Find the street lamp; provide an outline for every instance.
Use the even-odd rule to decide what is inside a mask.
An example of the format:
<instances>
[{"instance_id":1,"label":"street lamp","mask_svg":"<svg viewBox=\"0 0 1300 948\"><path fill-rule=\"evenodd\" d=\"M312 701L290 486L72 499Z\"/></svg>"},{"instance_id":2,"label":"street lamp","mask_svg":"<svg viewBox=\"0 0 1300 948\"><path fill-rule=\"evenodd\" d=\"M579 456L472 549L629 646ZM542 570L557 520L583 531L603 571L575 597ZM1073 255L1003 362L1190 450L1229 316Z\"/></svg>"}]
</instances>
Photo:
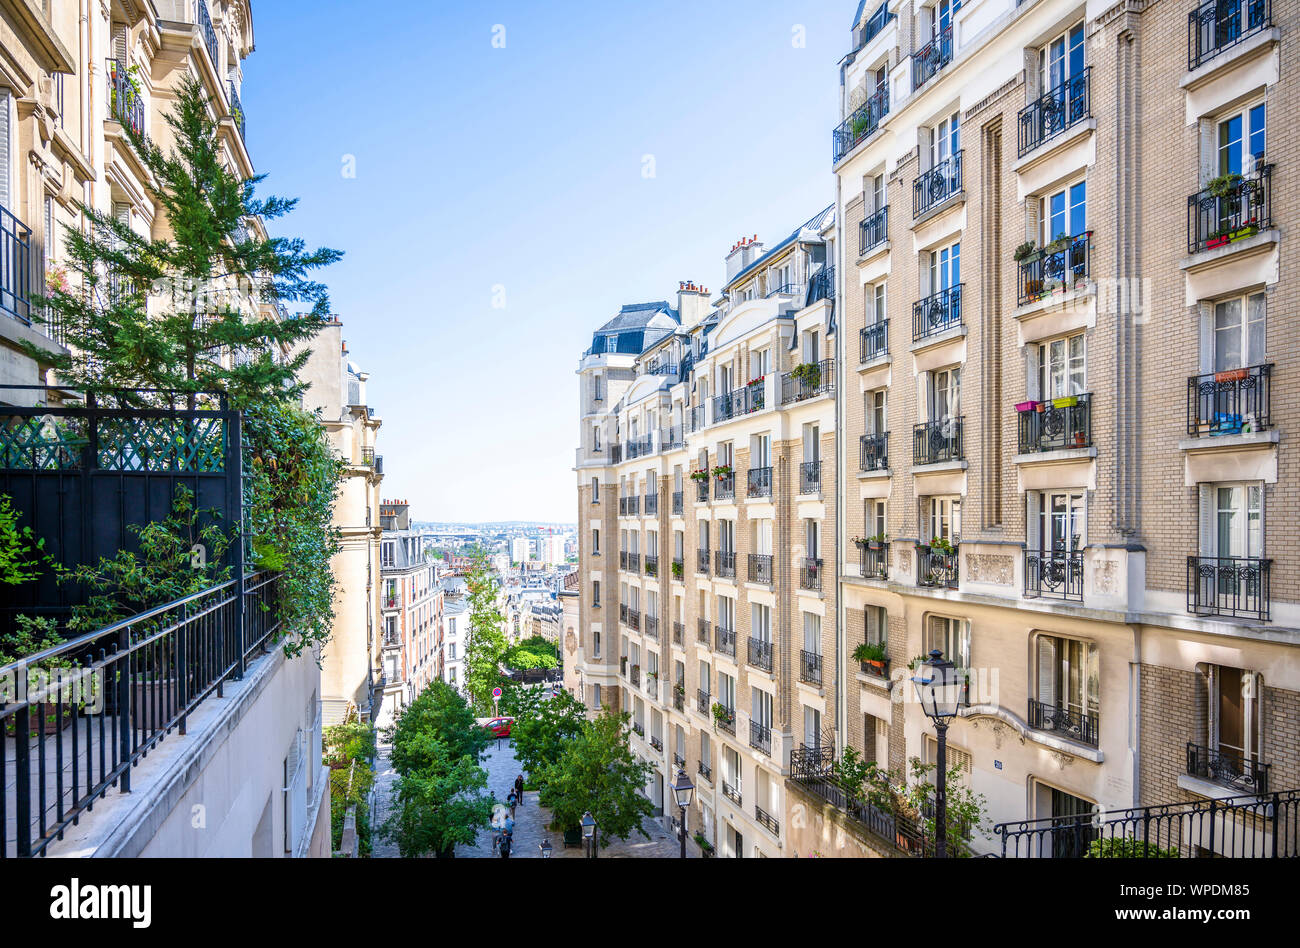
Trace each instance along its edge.
<instances>
[{"instance_id":1,"label":"street lamp","mask_svg":"<svg viewBox=\"0 0 1300 948\"><path fill-rule=\"evenodd\" d=\"M937 771L935 805L936 843L936 857L943 858L947 856L946 797L946 732L949 722L957 713L961 696L961 687L956 668L952 662L943 659L941 650L930 651L930 659L918 665L918 676L911 678L923 711L934 723L937 733Z\"/></svg>"},{"instance_id":2,"label":"street lamp","mask_svg":"<svg viewBox=\"0 0 1300 948\"><path fill-rule=\"evenodd\" d=\"M681 812L681 858L685 859L687 855L686 838L687 809L691 804L695 787L689 778L684 768L679 768L677 775L671 787Z\"/></svg>"},{"instance_id":3,"label":"street lamp","mask_svg":"<svg viewBox=\"0 0 1300 948\"><path fill-rule=\"evenodd\" d=\"M540 844L539 848L543 859L548 859L552 857L553 851L552 845L548 837Z\"/></svg>"},{"instance_id":4,"label":"street lamp","mask_svg":"<svg viewBox=\"0 0 1300 948\"><path fill-rule=\"evenodd\" d=\"M596 847L598 843L595 838L595 834L597 827L596 821L589 811L583 815L581 822L582 831L584 839L588 840L589 858L597 858Z\"/></svg>"}]
</instances>

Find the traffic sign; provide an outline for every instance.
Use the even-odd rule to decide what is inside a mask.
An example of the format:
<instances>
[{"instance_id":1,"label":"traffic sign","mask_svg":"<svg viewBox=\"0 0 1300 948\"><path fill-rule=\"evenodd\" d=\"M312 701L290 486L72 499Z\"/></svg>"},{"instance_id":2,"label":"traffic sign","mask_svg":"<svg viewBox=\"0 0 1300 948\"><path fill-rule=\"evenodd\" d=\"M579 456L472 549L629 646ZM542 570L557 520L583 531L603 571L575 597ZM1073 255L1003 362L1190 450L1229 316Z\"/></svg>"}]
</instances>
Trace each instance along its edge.
<instances>
[{"instance_id":1,"label":"traffic sign","mask_svg":"<svg viewBox=\"0 0 1300 948\"><path fill-rule=\"evenodd\" d=\"M492 692L493 699L499 699L503 693L501 687L495 687Z\"/></svg>"}]
</instances>

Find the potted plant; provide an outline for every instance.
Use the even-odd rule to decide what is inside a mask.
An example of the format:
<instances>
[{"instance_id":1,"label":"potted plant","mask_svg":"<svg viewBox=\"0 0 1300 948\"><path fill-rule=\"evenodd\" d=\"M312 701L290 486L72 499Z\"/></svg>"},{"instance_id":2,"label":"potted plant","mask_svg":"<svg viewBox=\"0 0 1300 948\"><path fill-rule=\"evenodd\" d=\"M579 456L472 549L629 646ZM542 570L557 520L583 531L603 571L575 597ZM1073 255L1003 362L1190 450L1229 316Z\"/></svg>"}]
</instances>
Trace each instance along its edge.
<instances>
[{"instance_id":1,"label":"potted plant","mask_svg":"<svg viewBox=\"0 0 1300 948\"><path fill-rule=\"evenodd\" d=\"M948 539L943 537L936 537L932 539L930 546L931 551L943 555L952 555L954 552L954 547Z\"/></svg>"},{"instance_id":2,"label":"potted plant","mask_svg":"<svg viewBox=\"0 0 1300 948\"><path fill-rule=\"evenodd\" d=\"M722 480L734 473L732 467L728 465L720 465L715 467L714 466L712 473L720 480Z\"/></svg>"},{"instance_id":3,"label":"potted plant","mask_svg":"<svg viewBox=\"0 0 1300 948\"><path fill-rule=\"evenodd\" d=\"M685 696L685 686L683 682L680 681L675 684L673 689L674 695L680 698Z\"/></svg>"},{"instance_id":4,"label":"potted plant","mask_svg":"<svg viewBox=\"0 0 1300 948\"><path fill-rule=\"evenodd\" d=\"M815 389L820 385L821 377L821 367L817 362L797 364L791 371L791 376L800 382L803 386Z\"/></svg>"},{"instance_id":5,"label":"potted plant","mask_svg":"<svg viewBox=\"0 0 1300 948\"><path fill-rule=\"evenodd\" d=\"M696 844L700 847L703 858L712 858L714 854L714 847L703 834L702 832L697 832L693 838Z\"/></svg>"},{"instance_id":6,"label":"potted plant","mask_svg":"<svg viewBox=\"0 0 1300 948\"><path fill-rule=\"evenodd\" d=\"M1036 241L1030 240L1023 243L1016 248L1013 255L1016 262L1021 263L1038 259L1041 255L1037 250Z\"/></svg>"},{"instance_id":7,"label":"potted plant","mask_svg":"<svg viewBox=\"0 0 1300 948\"><path fill-rule=\"evenodd\" d=\"M710 475L708 470L693 470L689 475L691 479L698 482L707 481Z\"/></svg>"},{"instance_id":8,"label":"potted plant","mask_svg":"<svg viewBox=\"0 0 1300 948\"><path fill-rule=\"evenodd\" d=\"M1053 239L1044 249L1045 253L1052 254L1059 253L1069 249L1072 242L1072 238L1064 234L1060 234Z\"/></svg>"},{"instance_id":9,"label":"potted plant","mask_svg":"<svg viewBox=\"0 0 1300 948\"><path fill-rule=\"evenodd\" d=\"M923 555L928 554L931 550L931 544L918 540L916 543L917 552Z\"/></svg>"},{"instance_id":10,"label":"potted plant","mask_svg":"<svg viewBox=\"0 0 1300 948\"><path fill-rule=\"evenodd\" d=\"M865 549L869 544L869 540L861 537L854 537L852 541L859 549Z\"/></svg>"},{"instance_id":11,"label":"potted plant","mask_svg":"<svg viewBox=\"0 0 1300 948\"><path fill-rule=\"evenodd\" d=\"M679 580L683 578L684 568L683 563L675 560L671 564L671 570L672 578Z\"/></svg>"},{"instance_id":12,"label":"potted plant","mask_svg":"<svg viewBox=\"0 0 1300 948\"><path fill-rule=\"evenodd\" d=\"M881 676L886 674L887 653L884 644L864 642L856 647L852 655L854 661L859 662L865 671Z\"/></svg>"},{"instance_id":13,"label":"potted plant","mask_svg":"<svg viewBox=\"0 0 1300 948\"><path fill-rule=\"evenodd\" d=\"M715 724L724 724L729 725L734 722L734 713L724 705L718 702L714 702L711 707L711 713L714 720Z\"/></svg>"},{"instance_id":14,"label":"potted plant","mask_svg":"<svg viewBox=\"0 0 1300 948\"><path fill-rule=\"evenodd\" d=\"M1230 173L1217 176L1209 181L1206 189L1215 198L1224 199L1230 196L1233 191L1239 187L1243 179L1241 175L1236 173Z\"/></svg>"},{"instance_id":15,"label":"potted plant","mask_svg":"<svg viewBox=\"0 0 1300 948\"><path fill-rule=\"evenodd\" d=\"M867 544L869 548L875 551L881 550L883 545L888 539L887 534L881 533L867 539Z\"/></svg>"},{"instance_id":16,"label":"potted plant","mask_svg":"<svg viewBox=\"0 0 1300 948\"><path fill-rule=\"evenodd\" d=\"M1036 411L1039 403L1035 399L1015 404L1015 410L1020 413L1026 413Z\"/></svg>"}]
</instances>

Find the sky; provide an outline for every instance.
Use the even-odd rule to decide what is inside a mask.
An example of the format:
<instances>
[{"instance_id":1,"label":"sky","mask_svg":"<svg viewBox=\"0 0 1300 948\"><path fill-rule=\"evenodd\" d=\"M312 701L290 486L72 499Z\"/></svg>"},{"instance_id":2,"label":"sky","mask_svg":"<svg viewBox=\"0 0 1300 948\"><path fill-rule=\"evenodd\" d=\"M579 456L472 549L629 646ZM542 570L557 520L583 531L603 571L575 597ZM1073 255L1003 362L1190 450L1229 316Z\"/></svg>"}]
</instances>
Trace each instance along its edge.
<instances>
[{"instance_id":1,"label":"sky","mask_svg":"<svg viewBox=\"0 0 1300 948\"><path fill-rule=\"evenodd\" d=\"M830 134L838 119L838 61L848 50L856 0L657 2L504 2L265 0L254 5L255 51L244 64L243 98L249 146L266 192L300 199L297 210L274 224L272 232L345 251L343 261L323 272L354 363L370 374L367 399L383 420L377 451L385 457L384 497L409 500L414 518L427 521L575 520L579 397L576 367L594 332L626 303L668 300L685 279L719 290L726 254L739 237L756 234L770 246L834 200Z\"/></svg>"}]
</instances>

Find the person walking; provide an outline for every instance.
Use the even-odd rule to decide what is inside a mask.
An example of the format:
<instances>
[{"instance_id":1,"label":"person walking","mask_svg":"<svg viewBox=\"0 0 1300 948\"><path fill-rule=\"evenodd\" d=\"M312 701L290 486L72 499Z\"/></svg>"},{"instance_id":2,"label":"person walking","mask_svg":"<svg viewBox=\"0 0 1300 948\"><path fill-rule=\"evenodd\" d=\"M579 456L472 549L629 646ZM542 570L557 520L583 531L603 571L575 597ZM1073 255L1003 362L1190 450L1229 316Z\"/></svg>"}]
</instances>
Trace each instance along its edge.
<instances>
[{"instance_id":1,"label":"person walking","mask_svg":"<svg viewBox=\"0 0 1300 948\"><path fill-rule=\"evenodd\" d=\"M510 809L510 813L512 820L514 816L517 803L517 796L512 788L507 798L507 803Z\"/></svg>"},{"instance_id":2,"label":"person walking","mask_svg":"<svg viewBox=\"0 0 1300 948\"><path fill-rule=\"evenodd\" d=\"M522 806L524 802L524 779L521 773L516 777L514 786L518 806Z\"/></svg>"}]
</instances>

